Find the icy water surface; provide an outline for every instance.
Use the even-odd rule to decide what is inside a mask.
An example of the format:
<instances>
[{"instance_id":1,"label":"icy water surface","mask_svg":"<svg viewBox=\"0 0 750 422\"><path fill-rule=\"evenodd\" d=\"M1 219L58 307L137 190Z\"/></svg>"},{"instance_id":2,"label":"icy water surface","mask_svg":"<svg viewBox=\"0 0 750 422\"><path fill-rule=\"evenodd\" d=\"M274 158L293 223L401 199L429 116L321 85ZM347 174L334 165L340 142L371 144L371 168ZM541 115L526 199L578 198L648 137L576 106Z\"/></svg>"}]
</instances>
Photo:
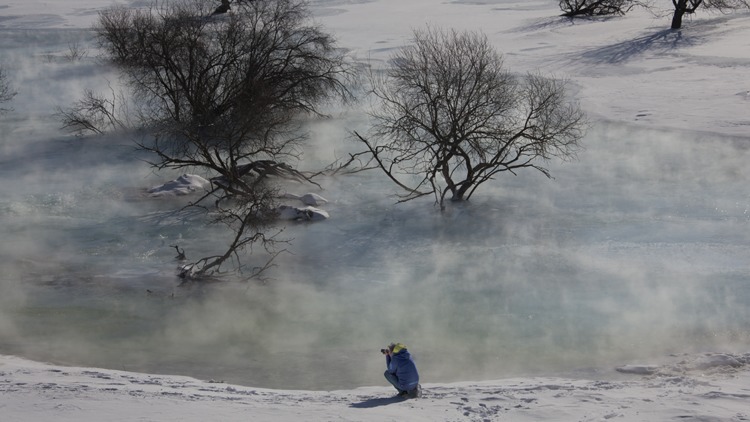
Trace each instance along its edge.
<instances>
[{"instance_id":1,"label":"icy water surface","mask_svg":"<svg viewBox=\"0 0 750 422\"><path fill-rule=\"evenodd\" d=\"M5 31L2 54L18 71L14 84L21 92L0 126L0 352L62 363L151 372L174 373L264 387L331 389L384 383L381 347L394 339L406 343L417 358L424 383L495 378L523 374L580 374L603 377L615 364L652 362L669 353L746 350L750 342L750 201L747 139L640 129L601 122L590 131L579 161L552 166L553 181L531 170L504 176L480 189L470 203L452 206L441 215L428 199L396 206L389 183L376 173L321 180L331 219L314 225L288 225L281 236L291 241L268 282L179 283L172 244L179 244L191 258L218 251L227 235L216 227L205 227L199 215L178 211L190 199L158 200L146 197L144 189L180 176L176 173L153 174L133 149L131 137L77 138L63 134L52 114L87 88L108 90L99 73L108 71L91 59L72 63L60 56L60 46L85 34L64 32L60 41L42 31ZM362 117L347 115L310 125L313 142L303 168L314 169L345 153L346 130L366 127ZM22 46L28 36L36 36L36 50ZM309 186L289 186L296 194L314 190Z\"/></svg>"},{"instance_id":2,"label":"icy water surface","mask_svg":"<svg viewBox=\"0 0 750 422\"><path fill-rule=\"evenodd\" d=\"M331 219L314 225L287 225L283 236L293 239L269 282L179 283L172 244L179 244L194 256L221 246L223 239L217 227L204 228L195 215L172 213L188 200L149 200L141 190L168 176L151 174L123 140L67 139L38 142L3 162L0 210L2 262L0 266L0 352L56 362L131 370L176 373L266 387L329 389L381 383L383 361L377 350L392 339L408 343L416 355L425 381L464 380L536 373L582 373L600 377L602 368L692 350L732 350L748 346L750 315L748 208L744 140L640 130L602 123L591 131L579 161L553 167L554 181L531 172L499 178L467 204L451 207L442 215L427 200L394 206L389 185L374 173L323 181ZM313 127L315 136L330 132L329 123ZM101 156L120 151L104 166Z\"/></svg>"}]
</instances>

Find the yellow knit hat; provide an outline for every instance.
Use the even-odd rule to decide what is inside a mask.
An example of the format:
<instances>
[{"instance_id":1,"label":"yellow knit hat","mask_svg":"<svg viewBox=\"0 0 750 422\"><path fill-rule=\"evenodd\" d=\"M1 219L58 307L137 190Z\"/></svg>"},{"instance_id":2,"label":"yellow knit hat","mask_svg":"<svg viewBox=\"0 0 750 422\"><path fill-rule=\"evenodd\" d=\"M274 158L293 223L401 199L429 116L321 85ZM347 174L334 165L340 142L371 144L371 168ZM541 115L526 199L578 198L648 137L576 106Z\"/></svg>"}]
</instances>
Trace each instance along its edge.
<instances>
[{"instance_id":1,"label":"yellow knit hat","mask_svg":"<svg viewBox=\"0 0 750 422\"><path fill-rule=\"evenodd\" d=\"M406 348L406 347L404 344L400 343L391 343L389 346L390 349L393 354L395 354Z\"/></svg>"}]
</instances>

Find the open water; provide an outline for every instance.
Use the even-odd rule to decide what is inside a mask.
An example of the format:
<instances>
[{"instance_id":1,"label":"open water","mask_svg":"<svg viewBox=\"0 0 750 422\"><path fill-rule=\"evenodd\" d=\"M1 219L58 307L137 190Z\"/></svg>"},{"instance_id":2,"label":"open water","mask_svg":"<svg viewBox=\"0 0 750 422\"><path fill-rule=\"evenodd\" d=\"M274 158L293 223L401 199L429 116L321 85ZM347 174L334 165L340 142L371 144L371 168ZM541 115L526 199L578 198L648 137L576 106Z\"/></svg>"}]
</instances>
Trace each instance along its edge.
<instances>
[{"instance_id":1,"label":"open water","mask_svg":"<svg viewBox=\"0 0 750 422\"><path fill-rule=\"evenodd\" d=\"M748 159L750 141L714 135L639 129L619 124L599 123L588 134L578 161L551 165L553 181L531 170L500 177L480 189L470 203L451 206L441 214L428 198L396 206L393 187L376 172L321 180L331 219L317 224L288 224L280 236L290 241L267 282L180 283L173 245L178 243L191 258L218 251L226 242L226 232L193 213L179 210L191 199L149 199L144 189L180 176L175 173L153 173L133 148L131 135L79 138L65 134L54 119L55 107L75 98L103 68L92 60L72 63L45 54L43 42L38 53L12 62L26 70L16 83L28 94L14 99L15 110L0 119L0 353L59 363L149 372L174 373L255 386L300 389L330 389L382 384L383 359L378 350L391 341L404 341L416 357L424 383L537 374L607 377L616 364L652 362L672 353L746 350L750 342L750 203ZM346 130L361 128L365 121L354 112L310 124L311 143L303 169L320 167L347 150ZM289 185L290 192L316 191L311 186Z\"/></svg>"}]
</instances>

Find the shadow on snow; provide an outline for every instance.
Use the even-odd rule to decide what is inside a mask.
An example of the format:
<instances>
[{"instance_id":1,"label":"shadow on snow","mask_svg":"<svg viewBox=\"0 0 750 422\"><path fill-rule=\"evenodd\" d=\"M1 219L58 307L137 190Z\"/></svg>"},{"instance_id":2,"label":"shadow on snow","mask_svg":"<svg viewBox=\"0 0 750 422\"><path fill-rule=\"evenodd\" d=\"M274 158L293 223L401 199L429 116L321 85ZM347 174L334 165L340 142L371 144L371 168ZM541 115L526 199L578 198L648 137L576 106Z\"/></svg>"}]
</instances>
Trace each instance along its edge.
<instances>
[{"instance_id":1,"label":"shadow on snow","mask_svg":"<svg viewBox=\"0 0 750 422\"><path fill-rule=\"evenodd\" d=\"M403 397L393 396L395 397L375 398L369 399L356 403L352 403L349 407L356 408L373 408L402 402L407 399Z\"/></svg>"}]
</instances>

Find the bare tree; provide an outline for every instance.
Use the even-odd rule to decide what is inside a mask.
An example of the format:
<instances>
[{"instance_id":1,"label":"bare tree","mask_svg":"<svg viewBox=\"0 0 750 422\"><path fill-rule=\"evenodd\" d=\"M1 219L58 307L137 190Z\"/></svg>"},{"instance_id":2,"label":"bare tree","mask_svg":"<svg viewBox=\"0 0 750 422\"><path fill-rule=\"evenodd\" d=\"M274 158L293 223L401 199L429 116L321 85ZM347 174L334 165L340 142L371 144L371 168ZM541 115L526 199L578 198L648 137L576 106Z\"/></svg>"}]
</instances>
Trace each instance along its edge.
<instances>
[{"instance_id":1,"label":"bare tree","mask_svg":"<svg viewBox=\"0 0 750 422\"><path fill-rule=\"evenodd\" d=\"M565 17L587 16L624 15L638 5L650 10L654 10L654 0L559 0L559 6ZM684 16L695 13L700 9L713 10L726 13L740 9L750 9L750 0L671 0L674 8L671 24L671 29L681 29Z\"/></svg>"},{"instance_id":2,"label":"bare tree","mask_svg":"<svg viewBox=\"0 0 750 422\"><path fill-rule=\"evenodd\" d=\"M11 88L8 81L8 77L7 73L4 68L0 65L0 103L4 103L9 101L17 94ZM10 109L0 107L0 114L8 111Z\"/></svg>"},{"instance_id":3,"label":"bare tree","mask_svg":"<svg viewBox=\"0 0 750 422\"><path fill-rule=\"evenodd\" d=\"M124 105L127 101L122 92L118 92L110 85L110 92L109 96L86 89L82 98L74 102L69 108L58 108L57 115L65 128L79 135L88 133L101 134L114 130L124 130L129 128L127 107Z\"/></svg>"},{"instance_id":4,"label":"bare tree","mask_svg":"<svg viewBox=\"0 0 750 422\"><path fill-rule=\"evenodd\" d=\"M279 241L277 237L279 232L273 235L266 234L276 220L276 211L268 205L274 201L276 191L258 183L250 193L236 197L226 208L219 201L216 205L217 209L210 213L213 217L212 223L224 225L232 231L233 235L225 251L218 255L205 256L181 266L179 276L186 279L198 279L206 277L214 277L229 273L241 272L251 277L259 276L272 265L274 259L281 251L276 246ZM240 254L248 248L252 249L257 243L270 258L260 265L247 269ZM185 257L184 252L179 254L184 261Z\"/></svg>"},{"instance_id":5,"label":"bare tree","mask_svg":"<svg viewBox=\"0 0 750 422\"><path fill-rule=\"evenodd\" d=\"M232 202L219 207L216 221L231 225L236 235L227 253L200 260L191 267L189 274L205 275L214 271L244 248L258 241L269 246L273 237L264 235L271 223L266 210L274 209L273 186L268 185L269 168L274 175L298 179L301 174L282 162L299 158L299 145L305 138L296 121L301 113L320 115L320 105L326 101L351 98L345 80L351 73L343 52L336 47L334 38L311 22L306 2L302 0L270 0L232 3L232 14L214 15L210 3L202 0L175 0L153 4L146 9L111 8L101 14L96 28L102 48L121 69L138 107L137 115L154 136L139 142L140 148L154 153L153 166L159 169L199 168L216 176L213 194L220 197L231 196Z\"/></svg>"},{"instance_id":6,"label":"bare tree","mask_svg":"<svg viewBox=\"0 0 750 422\"><path fill-rule=\"evenodd\" d=\"M683 19L686 14L693 14L701 7L709 10L713 9L724 13L743 8L750 8L750 3L746 0L672 0L674 7L674 12L671 25L671 29L680 29L682 26Z\"/></svg>"},{"instance_id":7,"label":"bare tree","mask_svg":"<svg viewBox=\"0 0 750 422\"><path fill-rule=\"evenodd\" d=\"M624 15L641 2L634 0L559 0L559 6L565 17L586 16Z\"/></svg>"},{"instance_id":8,"label":"bare tree","mask_svg":"<svg viewBox=\"0 0 750 422\"><path fill-rule=\"evenodd\" d=\"M501 56L483 34L430 29L414 31L412 45L403 48L391 58L392 66L383 77L372 76L374 97L377 103L372 115L374 122L369 138L354 132L373 159L389 178L406 191L400 198L401 203L425 195L434 195L442 210L447 194L453 201L468 200L478 187L502 172L514 173L521 168L535 168L549 177L549 172L540 162L556 157L567 159L574 157L585 129L585 117L577 105L566 100L563 82L533 74L517 77L505 70Z\"/></svg>"}]
</instances>

